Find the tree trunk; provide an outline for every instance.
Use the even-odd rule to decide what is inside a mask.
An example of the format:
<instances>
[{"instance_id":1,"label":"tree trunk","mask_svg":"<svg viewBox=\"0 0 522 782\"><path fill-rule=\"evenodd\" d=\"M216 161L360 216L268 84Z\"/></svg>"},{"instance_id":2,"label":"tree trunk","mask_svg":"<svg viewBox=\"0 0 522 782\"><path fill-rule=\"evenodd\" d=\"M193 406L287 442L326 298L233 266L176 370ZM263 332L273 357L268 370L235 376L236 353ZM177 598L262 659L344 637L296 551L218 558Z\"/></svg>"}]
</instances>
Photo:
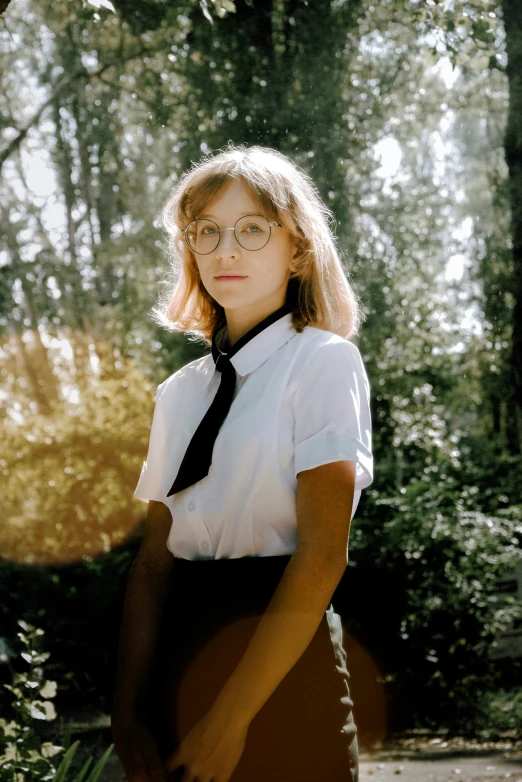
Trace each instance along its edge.
<instances>
[{"instance_id":1,"label":"tree trunk","mask_svg":"<svg viewBox=\"0 0 522 782\"><path fill-rule=\"evenodd\" d=\"M513 393L510 402L513 408L510 412L511 424L508 429L508 447L512 453L520 453L521 436L520 427L522 415L522 125L521 121L522 113L522 5L519 0L503 0L502 5L504 19L508 60L506 71L509 85L509 106L504 145L506 162L509 170L509 194L512 222L513 254L514 271L513 276L513 293L514 299L512 349L512 363Z\"/></svg>"},{"instance_id":2,"label":"tree trunk","mask_svg":"<svg viewBox=\"0 0 522 782\"><path fill-rule=\"evenodd\" d=\"M46 399L51 402L56 402L60 398L59 385L59 381L53 372L51 363L47 349L42 341L39 325L33 300L33 294L27 279L21 277L21 285L23 293L23 304L26 315L31 325L31 330L33 342L33 356L32 363L33 369L38 378L38 383Z\"/></svg>"},{"instance_id":3,"label":"tree trunk","mask_svg":"<svg viewBox=\"0 0 522 782\"><path fill-rule=\"evenodd\" d=\"M36 404L38 413L42 415L49 415L51 412L51 406L43 388L42 383L28 349L22 337L21 331L17 327L16 323L11 329L11 333L19 368L26 380L28 394Z\"/></svg>"}]
</instances>

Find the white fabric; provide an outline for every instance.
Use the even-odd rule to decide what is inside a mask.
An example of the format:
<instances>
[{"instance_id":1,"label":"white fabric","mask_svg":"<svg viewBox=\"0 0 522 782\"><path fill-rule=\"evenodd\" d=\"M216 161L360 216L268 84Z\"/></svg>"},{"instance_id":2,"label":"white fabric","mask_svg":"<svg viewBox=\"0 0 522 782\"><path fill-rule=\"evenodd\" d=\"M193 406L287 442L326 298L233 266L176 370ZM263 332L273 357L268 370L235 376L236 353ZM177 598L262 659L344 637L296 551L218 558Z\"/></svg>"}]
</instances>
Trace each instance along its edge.
<instances>
[{"instance_id":1,"label":"white fabric","mask_svg":"<svg viewBox=\"0 0 522 782\"><path fill-rule=\"evenodd\" d=\"M369 381L357 346L337 335L308 325L300 334L294 330L289 312L254 337L230 359L237 374L235 399L215 441L209 475L173 496L167 497L192 436L216 394L221 378L210 353L184 366L158 386L147 457L133 496L139 500L160 500L170 509L173 520L166 547L177 557L196 559L291 554L295 550L297 526L296 509L297 473L327 463L346 459L357 463L352 519L363 489L373 482ZM226 327L218 334L220 349L226 337Z\"/></svg>"}]
</instances>

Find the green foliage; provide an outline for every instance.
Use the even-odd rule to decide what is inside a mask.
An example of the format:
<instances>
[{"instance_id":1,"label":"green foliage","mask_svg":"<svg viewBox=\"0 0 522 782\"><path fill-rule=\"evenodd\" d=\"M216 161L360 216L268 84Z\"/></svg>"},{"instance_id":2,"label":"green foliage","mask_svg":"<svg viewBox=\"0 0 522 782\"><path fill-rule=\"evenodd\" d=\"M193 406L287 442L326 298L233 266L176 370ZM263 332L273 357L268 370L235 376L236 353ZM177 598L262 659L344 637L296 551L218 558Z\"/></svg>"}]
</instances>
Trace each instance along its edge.
<instances>
[{"instance_id":1,"label":"green foliage","mask_svg":"<svg viewBox=\"0 0 522 782\"><path fill-rule=\"evenodd\" d=\"M11 706L16 716L13 720L0 719L0 782L66 782L71 778L67 773L80 742L77 741L68 748L51 741L42 742L34 725L35 721L51 721L56 719L56 712L52 699L56 696L57 682L46 679L44 665L50 653L42 651L41 642L44 631L21 620L18 623L24 631L17 634L25 650L21 656L29 666L29 671L15 674L12 685L3 685L14 695ZM99 760L89 775L85 776L94 759L89 757L72 782L96 782L113 748L112 744Z\"/></svg>"},{"instance_id":2,"label":"green foliage","mask_svg":"<svg viewBox=\"0 0 522 782\"><path fill-rule=\"evenodd\" d=\"M204 17L213 25L214 19L211 13L211 8L213 7L218 18L222 19L229 13L235 13L236 9L234 0L210 0L212 6L205 0L199 0L199 4ZM86 3L94 8L109 10L116 13L114 5L108 0L85 0ZM101 20L100 14L90 9L92 19L97 22ZM252 3L247 1L247 6Z\"/></svg>"},{"instance_id":3,"label":"green foliage","mask_svg":"<svg viewBox=\"0 0 522 782\"><path fill-rule=\"evenodd\" d=\"M435 61L443 52L448 56L453 66L478 71L488 68L502 67L496 58L497 31L501 10L500 4L494 0L453 0L450 7L442 0L434 0L426 3L413 1L406 3L410 10L412 20L419 31L424 33L437 31L439 40L431 51Z\"/></svg>"},{"instance_id":4,"label":"green foliage","mask_svg":"<svg viewBox=\"0 0 522 782\"><path fill-rule=\"evenodd\" d=\"M215 8L217 16L221 18L225 17L227 13L235 13L236 9L235 4L232 0L211 0L211 1ZM204 15L212 25L214 21L210 12L207 0L200 0L200 4Z\"/></svg>"},{"instance_id":5,"label":"green foliage","mask_svg":"<svg viewBox=\"0 0 522 782\"><path fill-rule=\"evenodd\" d=\"M121 599L133 552L116 548L136 526L143 509L130 499L146 451L154 385L201 353L198 346L152 325L149 316L166 263L159 214L172 185L191 162L228 142L261 143L283 150L310 174L336 217L340 250L367 316L359 343L370 377L376 479L362 500L351 534L352 571L358 576L357 625L391 682L417 721L466 720L475 710L474 696L493 677L486 658L489 641L517 608L497 601L491 591L495 575L512 556L522 480L512 379L513 267L509 180L503 148L509 86L499 4L484 0L428 1L394 0L231 2L227 0L93 0L59 4L34 0L10 4L0 94L4 151L10 150L3 169L0 310L1 358L4 518L0 575L3 633L14 639L22 605L27 620L44 629L56 670L83 704L106 706ZM449 258L465 258L462 275L452 284L445 278ZM24 129L51 95L52 101L26 135ZM48 191L37 193L36 181L51 183Z\"/></svg>"},{"instance_id":6,"label":"green foliage","mask_svg":"<svg viewBox=\"0 0 522 782\"><path fill-rule=\"evenodd\" d=\"M2 556L14 561L35 564L63 564L113 550L133 533L144 511L143 503L134 501L129 488L139 473L146 452L154 403L154 388L132 361L119 360L116 368L112 347L98 343L99 366L97 372L92 373L87 351L77 356L75 367L65 370L61 376L63 382L74 382L80 392L81 400L56 399L51 409L44 414L32 410L30 401L20 407L21 419L15 426L5 418L2 427L3 452L2 467L5 484L3 494L3 513L11 521L2 528ZM6 392L5 404L8 405L9 388L15 379L8 365L0 363L0 383ZM31 352L31 360L39 369L38 355ZM59 357L50 350L47 358L59 362ZM5 410L0 399L0 413Z\"/></svg>"},{"instance_id":7,"label":"green foliage","mask_svg":"<svg viewBox=\"0 0 522 782\"><path fill-rule=\"evenodd\" d=\"M126 545L103 556L87 558L78 563L60 567L26 566L0 560L0 588L2 592L2 624L7 638L15 638L17 619L23 607L26 620L46 630L47 649L51 654L54 669L59 673L62 683L58 697L64 709L69 709L81 696L82 706L106 709L112 690L118 631L126 580L140 541L141 530ZM88 645L84 640L87 636L90 640Z\"/></svg>"},{"instance_id":8,"label":"green foliage","mask_svg":"<svg viewBox=\"0 0 522 782\"><path fill-rule=\"evenodd\" d=\"M483 715L483 729L491 737L496 737L503 733L516 731L515 732L519 733L522 725L522 688L509 689L501 688L493 692L489 692L485 693L480 704L479 712Z\"/></svg>"},{"instance_id":9,"label":"green foliage","mask_svg":"<svg viewBox=\"0 0 522 782\"><path fill-rule=\"evenodd\" d=\"M406 485L395 497L378 496L351 533L350 555L359 585L375 585L363 601L365 613L375 619L375 628L361 617L359 629L370 647L375 648L381 668L390 678L396 690L408 703L415 720L421 727L443 725L457 730L472 726L479 718L476 709L477 695L493 687L496 675L494 662L490 658L496 636L522 615L522 604L514 598L498 595L497 581L506 569L513 566L522 554L521 505L503 508L495 515L479 511L480 498L478 490L457 480L451 465L442 462L434 467L431 475Z\"/></svg>"}]
</instances>

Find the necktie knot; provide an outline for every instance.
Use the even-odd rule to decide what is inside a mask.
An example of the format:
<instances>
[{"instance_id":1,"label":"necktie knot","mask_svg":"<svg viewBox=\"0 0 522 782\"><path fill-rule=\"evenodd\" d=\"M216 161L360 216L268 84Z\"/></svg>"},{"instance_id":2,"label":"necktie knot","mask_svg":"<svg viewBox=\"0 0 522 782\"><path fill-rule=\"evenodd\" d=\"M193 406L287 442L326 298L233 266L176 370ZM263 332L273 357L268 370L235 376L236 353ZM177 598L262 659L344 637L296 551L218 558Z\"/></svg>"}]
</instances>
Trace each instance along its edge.
<instances>
[{"instance_id":1,"label":"necktie knot","mask_svg":"<svg viewBox=\"0 0 522 782\"><path fill-rule=\"evenodd\" d=\"M231 367L231 362L226 353L222 353L220 352L216 360L215 365L215 369L218 371L223 372Z\"/></svg>"}]
</instances>

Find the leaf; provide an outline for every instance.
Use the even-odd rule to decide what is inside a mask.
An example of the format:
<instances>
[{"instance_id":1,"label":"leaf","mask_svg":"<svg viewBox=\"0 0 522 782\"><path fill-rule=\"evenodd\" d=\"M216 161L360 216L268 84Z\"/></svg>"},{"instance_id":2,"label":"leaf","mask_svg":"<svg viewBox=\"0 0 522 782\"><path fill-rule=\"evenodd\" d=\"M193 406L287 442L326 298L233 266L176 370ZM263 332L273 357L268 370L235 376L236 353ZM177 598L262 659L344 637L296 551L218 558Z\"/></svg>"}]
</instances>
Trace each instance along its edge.
<instances>
[{"instance_id":1,"label":"leaf","mask_svg":"<svg viewBox=\"0 0 522 782\"><path fill-rule=\"evenodd\" d=\"M46 720L46 712L35 703L29 705L30 716L34 719Z\"/></svg>"},{"instance_id":2,"label":"leaf","mask_svg":"<svg viewBox=\"0 0 522 782\"><path fill-rule=\"evenodd\" d=\"M3 762L11 760L17 760L18 756L17 747L15 743L9 743L4 747L4 752L2 756Z\"/></svg>"},{"instance_id":3,"label":"leaf","mask_svg":"<svg viewBox=\"0 0 522 782\"><path fill-rule=\"evenodd\" d=\"M459 65L460 66L468 63L470 59L470 57L466 52L462 51L461 51L459 52L458 52L455 59L458 66Z\"/></svg>"},{"instance_id":4,"label":"leaf","mask_svg":"<svg viewBox=\"0 0 522 782\"><path fill-rule=\"evenodd\" d=\"M4 738L9 736L14 737L18 734L16 728L18 727L17 723L13 720L8 722L4 719L0 719L0 728L3 732L3 736Z\"/></svg>"},{"instance_id":5,"label":"leaf","mask_svg":"<svg viewBox=\"0 0 522 782\"><path fill-rule=\"evenodd\" d=\"M71 721L68 722L63 742L63 744L66 749L70 746L71 735L72 725Z\"/></svg>"},{"instance_id":6,"label":"leaf","mask_svg":"<svg viewBox=\"0 0 522 782\"><path fill-rule=\"evenodd\" d=\"M28 704L30 714L33 719L40 719L48 721L53 720L57 717L54 705L51 701L35 701Z\"/></svg>"},{"instance_id":7,"label":"leaf","mask_svg":"<svg viewBox=\"0 0 522 782\"><path fill-rule=\"evenodd\" d=\"M54 681L47 681L42 689L39 691L41 696L44 698L53 698L56 696L57 688L57 683Z\"/></svg>"},{"instance_id":8,"label":"leaf","mask_svg":"<svg viewBox=\"0 0 522 782\"><path fill-rule=\"evenodd\" d=\"M55 778L54 782L64 782L65 776L71 763L73 758L80 743L77 739L66 752L63 757L57 769Z\"/></svg>"},{"instance_id":9,"label":"leaf","mask_svg":"<svg viewBox=\"0 0 522 782\"><path fill-rule=\"evenodd\" d=\"M235 3L230 0L213 0L214 3L218 12L221 17L228 12L229 13L236 13L236 8Z\"/></svg>"},{"instance_id":10,"label":"leaf","mask_svg":"<svg viewBox=\"0 0 522 782\"><path fill-rule=\"evenodd\" d=\"M41 746L41 753L44 758L49 758L55 755L60 753L64 748L58 745L55 745L51 742L44 742Z\"/></svg>"},{"instance_id":11,"label":"leaf","mask_svg":"<svg viewBox=\"0 0 522 782\"><path fill-rule=\"evenodd\" d=\"M23 696L22 690L20 688L11 686L12 685L4 684L4 687L13 693L16 697L17 698L22 698Z\"/></svg>"},{"instance_id":12,"label":"leaf","mask_svg":"<svg viewBox=\"0 0 522 782\"><path fill-rule=\"evenodd\" d=\"M50 656L50 652L44 652L36 654L35 653L33 660L35 664L39 665L48 660Z\"/></svg>"},{"instance_id":13,"label":"leaf","mask_svg":"<svg viewBox=\"0 0 522 782\"><path fill-rule=\"evenodd\" d=\"M88 3L98 9L103 8L110 10L115 13L117 13L112 3L108 0L87 0Z\"/></svg>"},{"instance_id":14,"label":"leaf","mask_svg":"<svg viewBox=\"0 0 522 782\"><path fill-rule=\"evenodd\" d=\"M112 743L109 747L99 760L87 778L86 782L97 782L98 779L114 747Z\"/></svg>"},{"instance_id":15,"label":"leaf","mask_svg":"<svg viewBox=\"0 0 522 782\"><path fill-rule=\"evenodd\" d=\"M490 59L488 55L484 55L482 56L478 56L471 59L468 64L470 68L477 72L481 72L482 71L489 66L489 61Z\"/></svg>"},{"instance_id":16,"label":"leaf","mask_svg":"<svg viewBox=\"0 0 522 782\"><path fill-rule=\"evenodd\" d=\"M214 21L209 11L208 6L206 0L200 0L200 5L202 9L204 15L208 20L211 24L214 24Z\"/></svg>"},{"instance_id":17,"label":"leaf","mask_svg":"<svg viewBox=\"0 0 522 782\"><path fill-rule=\"evenodd\" d=\"M93 757L91 755L86 761L81 769L71 782L83 782L84 777L93 761Z\"/></svg>"}]
</instances>

